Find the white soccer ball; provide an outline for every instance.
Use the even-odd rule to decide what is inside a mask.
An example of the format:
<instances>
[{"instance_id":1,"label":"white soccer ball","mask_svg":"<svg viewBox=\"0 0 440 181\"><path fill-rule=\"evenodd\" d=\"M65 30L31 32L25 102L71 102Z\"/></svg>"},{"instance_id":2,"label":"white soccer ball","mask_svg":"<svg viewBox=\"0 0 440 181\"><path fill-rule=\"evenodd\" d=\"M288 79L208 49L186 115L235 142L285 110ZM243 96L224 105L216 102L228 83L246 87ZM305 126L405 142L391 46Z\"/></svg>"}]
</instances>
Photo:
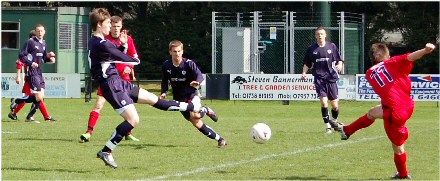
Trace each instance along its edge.
<instances>
[{"instance_id":1,"label":"white soccer ball","mask_svg":"<svg viewBox=\"0 0 440 181\"><path fill-rule=\"evenodd\" d=\"M266 143L271 137L271 130L269 126L267 124L263 123L257 123L252 127L251 131L251 135L254 142L261 144Z\"/></svg>"}]
</instances>

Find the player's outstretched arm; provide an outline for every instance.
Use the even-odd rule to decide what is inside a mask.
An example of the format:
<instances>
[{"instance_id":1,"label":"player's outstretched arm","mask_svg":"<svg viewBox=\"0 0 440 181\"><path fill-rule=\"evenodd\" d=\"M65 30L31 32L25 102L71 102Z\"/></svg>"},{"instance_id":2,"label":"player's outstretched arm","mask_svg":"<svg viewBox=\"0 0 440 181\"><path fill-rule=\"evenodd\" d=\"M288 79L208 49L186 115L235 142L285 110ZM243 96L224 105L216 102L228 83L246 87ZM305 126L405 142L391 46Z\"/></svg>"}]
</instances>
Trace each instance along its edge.
<instances>
[{"instance_id":1,"label":"player's outstretched arm","mask_svg":"<svg viewBox=\"0 0 440 181\"><path fill-rule=\"evenodd\" d=\"M432 43L427 43L425 46L425 48L421 49L411 53L408 57L408 60L411 61L415 61L421 58L425 55L430 53L435 49L435 45L431 44Z\"/></svg>"},{"instance_id":2,"label":"player's outstretched arm","mask_svg":"<svg viewBox=\"0 0 440 181\"><path fill-rule=\"evenodd\" d=\"M113 60L108 60L116 63L120 63L127 64L136 65L140 63L140 61L138 58L134 58L129 56L122 52L118 49L113 46L113 45L109 43L104 45L107 51L108 52L109 52L111 57ZM113 61L115 60L119 60L117 61Z\"/></svg>"}]
</instances>

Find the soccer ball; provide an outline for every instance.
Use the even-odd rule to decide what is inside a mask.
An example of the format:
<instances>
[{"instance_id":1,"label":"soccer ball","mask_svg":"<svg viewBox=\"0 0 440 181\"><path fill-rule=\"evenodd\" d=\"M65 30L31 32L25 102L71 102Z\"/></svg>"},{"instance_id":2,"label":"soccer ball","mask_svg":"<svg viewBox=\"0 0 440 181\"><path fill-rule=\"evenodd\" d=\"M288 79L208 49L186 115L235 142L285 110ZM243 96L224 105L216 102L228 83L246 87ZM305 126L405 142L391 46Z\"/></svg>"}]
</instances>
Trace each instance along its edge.
<instances>
[{"instance_id":1,"label":"soccer ball","mask_svg":"<svg viewBox=\"0 0 440 181\"><path fill-rule=\"evenodd\" d=\"M251 131L251 135L254 142L261 144L266 143L271 137L271 130L269 126L264 123L257 123L252 127Z\"/></svg>"}]
</instances>

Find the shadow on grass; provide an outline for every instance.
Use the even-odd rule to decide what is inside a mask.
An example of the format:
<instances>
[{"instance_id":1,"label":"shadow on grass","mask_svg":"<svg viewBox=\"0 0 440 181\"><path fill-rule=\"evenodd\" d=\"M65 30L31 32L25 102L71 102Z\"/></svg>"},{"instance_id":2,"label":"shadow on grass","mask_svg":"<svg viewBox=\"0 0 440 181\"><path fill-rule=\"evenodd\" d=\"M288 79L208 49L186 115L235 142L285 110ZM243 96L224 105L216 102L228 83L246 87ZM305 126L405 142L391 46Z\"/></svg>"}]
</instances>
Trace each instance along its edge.
<instances>
[{"instance_id":1,"label":"shadow on grass","mask_svg":"<svg viewBox=\"0 0 440 181\"><path fill-rule=\"evenodd\" d=\"M300 176L290 176L282 178L271 178L271 180L338 180L336 179L330 179L328 178L323 175L321 176L312 177L308 176L309 177L305 176L304 177Z\"/></svg>"},{"instance_id":2,"label":"shadow on grass","mask_svg":"<svg viewBox=\"0 0 440 181\"><path fill-rule=\"evenodd\" d=\"M2 119L2 122L9 123L14 123L12 122L16 123L20 123L20 120L16 120L6 119Z\"/></svg>"},{"instance_id":3,"label":"shadow on grass","mask_svg":"<svg viewBox=\"0 0 440 181\"><path fill-rule=\"evenodd\" d=\"M271 180L342 180L340 179L332 179L327 177L323 175L314 177L308 176L309 177L305 176L306 177L298 176L291 176L280 178L271 178ZM384 180L382 179L374 178L372 179L371 178L366 180ZM346 180L365 180L363 179L343 179Z\"/></svg>"},{"instance_id":4,"label":"shadow on grass","mask_svg":"<svg viewBox=\"0 0 440 181\"><path fill-rule=\"evenodd\" d=\"M2 170L8 171L6 170L17 171L37 171L52 172L56 172L75 173L91 173L94 171L80 171L76 170L58 169L53 169L39 168L30 168L12 167L4 167L0 170L4 171Z\"/></svg>"},{"instance_id":5,"label":"shadow on grass","mask_svg":"<svg viewBox=\"0 0 440 181\"><path fill-rule=\"evenodd\" d=\"M124 145L120 145L118 146L132 147L134 149L144 149L148 147L164 147L168 148L179 147L187 147L189 146L177 145L167 145L151 144L126 144Z\"/></svg>"},{"instance_id":6,"label":"shadow on grass","mask_svg":"<svg viewBox=\"0 0 440 181\"><path fill-rule=\"evenodd\" d=\"M14 140L29 141L60 141L71 142L76 140L68 139L62 139L46 138L13 138L8 140Z\"/></svg>"}]
</instances>

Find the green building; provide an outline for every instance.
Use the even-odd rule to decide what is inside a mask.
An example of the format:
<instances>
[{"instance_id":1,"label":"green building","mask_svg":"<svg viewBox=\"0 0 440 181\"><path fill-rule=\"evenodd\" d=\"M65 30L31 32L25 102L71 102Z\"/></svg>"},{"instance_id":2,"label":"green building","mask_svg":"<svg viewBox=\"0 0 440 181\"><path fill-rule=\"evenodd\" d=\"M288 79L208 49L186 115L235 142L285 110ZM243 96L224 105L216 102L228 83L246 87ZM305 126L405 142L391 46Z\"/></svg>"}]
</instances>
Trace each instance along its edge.
<instances>
[{"instance_id":1,"label":"green building","mask_svg":"<svg viewBox=\"0 0 440 181\"><path fill-rule=\"evenodd\" d=\"M82 7L2 7L2 36L1 40L2 52L1 63L2 73L12 73L16 72L15 65L20 50L27 39L31 30L35 29L35 24L43 24L46 30L45 39L47 44L46 51L53 51L56 55L56 63L42 65L43 73L88 73L87 45L91 32L88 15L91 9Z\"/></svg>"}]
</instances>

